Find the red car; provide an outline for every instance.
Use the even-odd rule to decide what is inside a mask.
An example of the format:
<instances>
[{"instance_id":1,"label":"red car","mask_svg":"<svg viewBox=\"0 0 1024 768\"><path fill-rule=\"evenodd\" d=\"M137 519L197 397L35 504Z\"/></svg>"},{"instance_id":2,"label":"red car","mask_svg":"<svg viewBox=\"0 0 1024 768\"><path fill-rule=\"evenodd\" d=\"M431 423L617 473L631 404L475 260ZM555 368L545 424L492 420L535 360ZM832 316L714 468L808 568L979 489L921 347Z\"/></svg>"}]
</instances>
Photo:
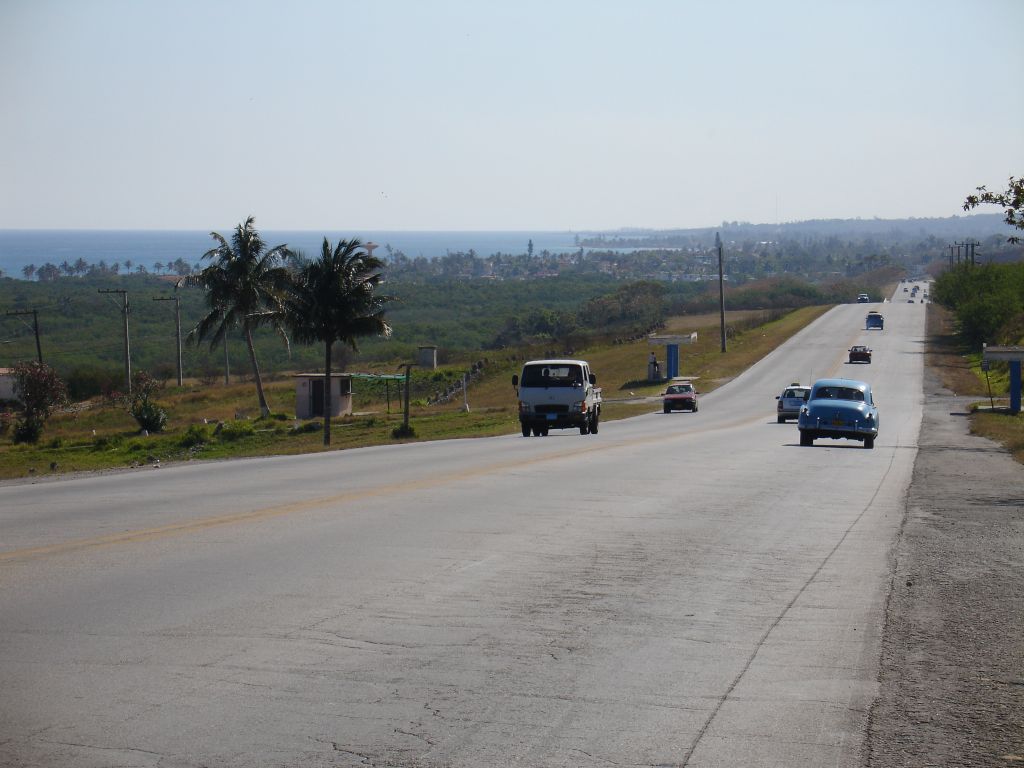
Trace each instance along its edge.
<instances>
[{"instance_id":1,"label":"red car","mask_svg":"<svg viewBox=\"0 0 1024 768\"><path fill-rule=\"evenodd\" d=\"M689 380L669 385L663 396L663 412L668 413L673 410L688 410L692 412L698 412L698 393Z\"/></svg>"}]
</instances>

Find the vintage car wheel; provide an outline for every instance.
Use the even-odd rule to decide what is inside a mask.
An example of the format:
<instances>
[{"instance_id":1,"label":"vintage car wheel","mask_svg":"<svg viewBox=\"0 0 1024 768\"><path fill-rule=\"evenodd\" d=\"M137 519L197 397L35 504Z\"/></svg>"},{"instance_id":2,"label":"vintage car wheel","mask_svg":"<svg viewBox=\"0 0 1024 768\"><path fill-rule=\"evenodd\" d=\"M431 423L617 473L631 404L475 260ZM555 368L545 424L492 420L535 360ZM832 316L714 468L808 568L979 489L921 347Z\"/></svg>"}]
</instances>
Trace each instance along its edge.
<instances>
[{"instance_id":1,"label":"vintage car wheel","mask_svg":"<svg viewBox=\"0 0 1024 768\"><path fill-rule=\"evenodd\" d=\"M800 437L800 445L806 447L813 446L813 437L809 434L801 430Z\"/></svg>"}]
</instances>

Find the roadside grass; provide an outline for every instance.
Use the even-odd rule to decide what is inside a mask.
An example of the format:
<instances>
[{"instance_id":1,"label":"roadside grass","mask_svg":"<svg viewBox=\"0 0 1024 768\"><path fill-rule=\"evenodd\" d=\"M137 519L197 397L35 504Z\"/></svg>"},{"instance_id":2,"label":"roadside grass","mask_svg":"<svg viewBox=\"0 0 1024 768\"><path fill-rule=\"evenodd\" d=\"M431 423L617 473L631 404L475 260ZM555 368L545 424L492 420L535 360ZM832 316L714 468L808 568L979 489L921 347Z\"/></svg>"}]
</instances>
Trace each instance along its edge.
<instances>
[{"instance_id":1,"label":"roadside grass","mask_svg":"<svg viewBox=\"0 0 1024 768\"><path fill-rule=\"evenodd\" d=\"M269 418L259 418L253 382L237 380L229 386L189 381L182 387L168 386L155 399L169 414L168 428L161 434L143 435L123 406L100 400L77 404L48 420L42 439L35 445L13 445L10 434L0 435L0 479L49 476L71 472L153 467L170 462L307 453L404 442L514 434L519 430L511 377L525 358L541 354L524 350L490 362L468 393L469 411L465 411L461 395L448 404L427 406L414 398L409 411L414 436L398 440L391 433L403 423L403 411L393 392L390 405L383 399L356 399L356 415L332 420L332 445L326 450L322 444L321 421L295 421L295 389L290 376L269 377L264 386L273 412ZM823 306L788 312L727 312L728 352L720 353L718 314L671 318L664 333L698 333L697 343L681 346L681 374L695 377L699 391L710 392L743 371L828 309ZM661 410L657 398L665 384L646 382L647 357L653 348L664 366L664 349L641 342L597 345L573 353L590 361L606 398L602 416L605 421ZM381 367L379 372L394 372L395 365Z\"/></svg>"},{"instance_id":2,"label":"roadside grass","mask_svg":"<svg viewBox=\"0 0 1024 768\"><path fill-rule=\"evenodd\" d=\"M986 376L981 367L981 352L972 353L964 349L955 336L954 318L948 310L930 302L927 306L927 332L928 338L927 361L937 372L945 388L959 395L977 396L980 400L971 406L970 427L972 433L990 439L1003 445L1019 463L1024 464L1024 414L1012 414L1007 410L1008 400L1009 376L1005 366L997 366ZM993 396L989 400L990 387Z\"/></svg>"}]
</instances>

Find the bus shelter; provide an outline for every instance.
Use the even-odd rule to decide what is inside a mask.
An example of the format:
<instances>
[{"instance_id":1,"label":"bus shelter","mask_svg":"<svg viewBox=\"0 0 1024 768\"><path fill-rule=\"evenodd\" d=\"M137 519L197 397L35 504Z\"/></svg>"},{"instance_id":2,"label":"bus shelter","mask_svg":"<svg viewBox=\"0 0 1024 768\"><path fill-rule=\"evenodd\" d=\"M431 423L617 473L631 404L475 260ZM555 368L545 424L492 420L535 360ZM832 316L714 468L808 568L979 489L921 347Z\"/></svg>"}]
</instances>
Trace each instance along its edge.
<instances>
[{"instance_id":1,"label":"bus shelter","mask_svg":"<svg viewBox=\"0 0 1024 768\"><path fill-rule=\"evenodd\" d=\"M1022 390L1022 361L1024 361L1024 346L993 346L983 345L983 361L1003 361L1008 363L1010 378L1009 386L1010 402L1010 412L1016 414L1021 412Z\"/></svg>"}]
</instances>

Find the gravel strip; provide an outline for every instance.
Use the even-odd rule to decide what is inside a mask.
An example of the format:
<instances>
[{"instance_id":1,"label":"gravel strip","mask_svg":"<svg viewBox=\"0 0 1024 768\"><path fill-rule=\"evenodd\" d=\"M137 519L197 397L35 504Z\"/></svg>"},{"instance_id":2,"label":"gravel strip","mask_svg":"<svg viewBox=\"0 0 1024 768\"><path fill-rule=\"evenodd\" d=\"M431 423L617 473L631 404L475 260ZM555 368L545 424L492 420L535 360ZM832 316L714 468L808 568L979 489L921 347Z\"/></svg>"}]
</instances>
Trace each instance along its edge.
<instances>
[{"instance_id":1,"label":"gravel strip","mask_svg":"<svg viewBox=\"0 0 1024 768\"><path fill-rule=\"evenodd\" d=\"M894 573L882 641L879 696L870 713L862 765L870 768L945 766L1024 766L1024 470L997 443L968 434L967 407L979 398L955 397L926 369L924 415L917 457L901 535L893 551Z\"/></svg>"}]
</instances>

